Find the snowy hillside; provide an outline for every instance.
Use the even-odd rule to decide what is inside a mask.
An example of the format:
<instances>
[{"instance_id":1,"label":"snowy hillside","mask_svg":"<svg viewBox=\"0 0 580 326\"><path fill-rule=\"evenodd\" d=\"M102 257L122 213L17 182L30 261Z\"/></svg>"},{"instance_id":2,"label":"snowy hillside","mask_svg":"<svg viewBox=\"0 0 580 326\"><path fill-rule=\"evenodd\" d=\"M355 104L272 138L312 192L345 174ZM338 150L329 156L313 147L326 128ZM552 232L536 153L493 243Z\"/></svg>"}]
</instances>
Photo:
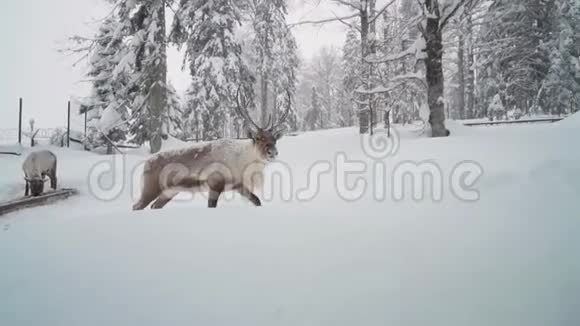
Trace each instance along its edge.
<instances>
[{"instance_id":1,"label":"snowy hillside","mask_svg":"<svg viewBox=\"0 0 580 326\"><path fill-rule=\"evenodd\" d=\"M293 185L289 201L277 195L258 209L237 197L221 203L217 210L206 209L206 200L198 195L193 201L180 200L159 211L132 212L131 172L147 155L139 152L113 158L76 151L56 150L59 158L59 181L63 187L78 187L82 195L48 207L31 209L0 217L0 325L527 325L576 325L580 323L580 224L578 202L580 194L580 154L576 142L580 134L579 114L559 123L513 127L471 128L450 124L454 137L442 139L419 138L409 129L401 128L399 150L394 155L375 161L364 153L354 129L328 130L284 138L279 145L280 158L291 170L291 178L282 181ZM370 168L384 163L387 195L379 201L370 189L359 198L344 200L336 190L336 154L344 153L348 160L365 162ZM390 175L401 162L434 162L443 173L442 199L434 202L429 192L418 202L409 195L398 201L393 197L397 190ZM484 171L472 188L479 191L479 200L465 201L453 193L449 175L461 162L476 162ZM0 197L19 196L23 189L20 167L22 157L2 157ZM113 190L96 194L91 188L91 168L104 160L116 161L116 175L126 174L111 185L111 175L101 175L102 186ZM316 162L329 162L331 171L321 176L318 189L312 196L298 195L307 182L308 170ZM361 174L370 186L380 177L371 170Z\"/></svg>"}]
</instances>

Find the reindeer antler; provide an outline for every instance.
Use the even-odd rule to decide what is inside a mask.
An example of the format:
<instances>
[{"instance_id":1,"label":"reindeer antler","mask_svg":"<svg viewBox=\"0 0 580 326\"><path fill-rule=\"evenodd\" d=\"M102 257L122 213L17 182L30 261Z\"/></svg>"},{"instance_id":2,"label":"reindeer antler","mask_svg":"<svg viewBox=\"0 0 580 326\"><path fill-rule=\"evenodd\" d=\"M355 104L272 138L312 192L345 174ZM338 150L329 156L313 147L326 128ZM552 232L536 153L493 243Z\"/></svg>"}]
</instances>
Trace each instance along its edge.
<instances>
[{"instance_id":1,"label":"reindeer antler","mask_svg":"<svg viewBox=\"0 0 580 326\"><path fill-rule=\"evenodd\" d=\"M256 130L261 129L253 120L250 116L247 110L247 104L245 100L243 108L239 101L240 89L242 88L241 86L237 89L236 96L236 105L237 103L236 110L242 119L243 119L250 122L256 129Z\"/></svg>"},{"instance_id":2,"label":"reindeer antler","mask_svg":"<svg viewBox=\"0 0 580 326\"><path fill-rule=\"evenodd\" d=\"M291 95L289 90L286 90L287 95L288 99L288 105L286 109L279 119L278 119L277 123L272 125L269 129L271 130L275 130L277 128L283 123L284 123L291 109L291 103L292 105L291 99Z\"/></svg>"},{"instance_id":3,"label":"reindeer antler","mask_svg":"<svg viewBox=\"0 0 580 326\"><path fill-rule=\"evenodd\" d=\"M239 100L241 87L238 87L236 94L236 110L242 119L249 121L256 129L268 129L273 131L281 125L286 120L289 113L291 109L291 95L289 90L287 90L288 102L288 106L284 112L275 124L272 124L272 116L270 114L267 122L264 127L260 127L250 116L247 110L247 104L245 100L242 105Z\"/></svg>"}]
</instances>

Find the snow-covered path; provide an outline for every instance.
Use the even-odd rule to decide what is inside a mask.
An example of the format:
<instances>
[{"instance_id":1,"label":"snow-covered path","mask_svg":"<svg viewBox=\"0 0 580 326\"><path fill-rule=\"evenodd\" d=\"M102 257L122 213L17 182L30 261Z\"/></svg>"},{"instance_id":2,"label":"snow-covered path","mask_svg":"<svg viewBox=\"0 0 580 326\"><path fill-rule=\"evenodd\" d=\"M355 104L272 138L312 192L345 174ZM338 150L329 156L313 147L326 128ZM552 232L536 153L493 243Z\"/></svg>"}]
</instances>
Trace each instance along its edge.
<instances>
[{"instance_id":1,"label":"snow-covered path","mask_svg":"<svg viewBox=\"0 0 580 326\"><path fill-rule=\"evenodd\" d=\"M487 128L452 127L453 137L446 139L424 139L402 129L399 152L383 161L389 172L402 162L435 162L445 176L441 201L416 201L409 197L397 202L389 192L384 200L376 201L372 190L353 202L346 202L337 193L332 171L321 176L319 191L309 201L273 199L258 209L236 197L216 210L206 210L203 198L171 204L162 211L131 212L131 189L126 186L114 200L104 203L88 192L88 170L104 157L79 152L59 151L61 185L78 187L83 195L49 207L28 210L0 218L0 325L374 325L580 325L580 208L580 152L576 143L580 132L578 118L556 124ZM348 159L375 162L363 153L353 128L312 133L284 139L279 146L282 161L291 167L294 191L305 186L312 162L334 162L338 152L344 152ZM455 166L468 160L478 163L485 171L475 186L481 198L473 202L462 201L453 194L448 176ZM20 158L2 160L0 196L7 197L20 191ZM131 170L145 156L135 153L128 155L123 170ZM363 175L370 185L377 176L369 170Z\"/></svg>"}]
</instances>

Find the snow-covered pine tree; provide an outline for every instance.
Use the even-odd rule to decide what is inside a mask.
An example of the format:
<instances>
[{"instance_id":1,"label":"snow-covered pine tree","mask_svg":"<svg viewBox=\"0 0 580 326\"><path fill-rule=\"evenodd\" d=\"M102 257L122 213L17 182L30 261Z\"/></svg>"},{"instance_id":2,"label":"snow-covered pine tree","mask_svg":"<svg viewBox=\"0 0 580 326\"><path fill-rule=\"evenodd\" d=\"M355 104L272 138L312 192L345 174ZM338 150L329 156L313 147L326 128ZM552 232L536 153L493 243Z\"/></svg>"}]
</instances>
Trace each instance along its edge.
<instances>
[{"instance_id":1,"label":"snow-covered pine tree","mask_svg":"<svg viewBox=\"0 0 580 326\"><path fill-rule=\"evenodd\" d=\"M324 119L319 95L317 89L313 85L311 96L311 106L304 119L304 129L310 131L324 128L324 123L323 119Z\"/></svg>"},{"instance_id":2,"label":"snow-covered pine tree","mask_svg":"<svg viewBox=\"0 0 580 326\"><path fill-rule=\"evenodd\" d=\"M199 119L200 113L198 108L195 103L194 91L191 84L185 93L184 100L184 107L183 111L184 117L184 122L183 124L184 132L187 138L185 139L193 139L197 141L201 140L202 135L203 131L201 127Z\"/></svg>"},{"instance_id":3,"label":"snow-covered pine tree","mask_svg":"<svg viewBox=\"0 0 580 326\"><path fill-rule=\"evenodd\" d=\"M324 120L324 124L325 128L332 128L339 125L338 121L342 120L340 111L339 102L340 98L339 93L343 79L341 60L338 49L331 47L322 47L311 60L308 65L308 70L305 76L316 88L319 97L320 107Z\"/></svg>"},{"instance_id":4,"label":"snow-covered pine tree","mask_svg":"<svg viewBox=\"0 0 580 326\"><path fill-rule=\"evenodd\" d=\"M352 125L356 116L357 106L353 100L354 96L354 90L358 88L362 83L362 57L360 43L360 33L357 32L355 28L349 28L347 32L345 41L342 52L342 60L341 64L343 72L343 77L342 84L343 92L351 104L341 114L343 120L348 121L347 125Z\"/></svg>"},{"instance_id":5,"label":"snow-covered pine tree","mask_svg":"<svg viewBox=\"0 0 580 326\"><path fill-rule=\"evenodd\" d=\"M197 124L197 129L201 130L201 138L207 140L222 138L225 133L225 123L228 116L236 116L233 112L236 92L239 87L243 87L245 94L251 98L252 77L241 57L241 47L235 37L235 30L240 21L240 14L234 0L216 0L212 1L198 0L191 1L181 0L179 4L173 26L173 42L179 45L185 44L185 53L192 79L192 83L188 93L188 107L196 109L189 111L195 115L189 119L201 119Z\"/></svg>"},{"instance_id":6,"label":"snow-covered pine tree","mask_svg":"<svg viewBox=\"0 0 580 326\"><path fill-rule=\"evenodd\" d=\"M362 71L361 62L361 57L360 40L359 35L354 28L350 28L347 32L345 41L342 52L343 57L342 60L342 65L344 73L343 84L346 90L352 93L361 83L361 75Z\"/></svg>"},{"instance_id":7,"label":"snow-covered pine tree","mask_svg":"<svg viewBox=\"0 0 580 326\"><path fill-rule=\"evenodd\" d=\"M553 38L550 45L550 67L543 85L545 89L541 105L546 108L553 114L564 114L576 111L580 103L580 1L574 0L556 0L556 7L553 14Z\"/></svg>"},{"instance_id":8,"label":"snow-covered pine tree","mask_svg":"<svg viewBox=\"0 0 580 326\"><path fill-rule=\"evenodd\" d=\"M289 112L287 118L283 123L285 130L292 131L296 131L298 127L297 123L298 119L294 98L296 93L297 83L297 70L300 64L297 52L297 46L296 41L290 29L284 24L281 29L279 41L275 43L274 50L274 55L277 59L276 68L271 76L274 94L276 94L276 99L275 110L273 114L273 120L276 121L279 116L289 107ZM284 10L284 16L287 14Z\"/></svg>"},{"instance_id":9,"label":"snow-covered pine tree","mask_svg":"<svg viewBox=\"0 0 580 326\"><path fill-rule=\"evenodd\" d=\"M91 149L106 146L108 154L112 154L112 142L118 142L126 139L127 129L122 120L129 118L124 96L120 90L124 89L129 77L124 73L114 73L121 59L127 52L127 48L123 42L122 28L118 21L117 16L113 15L105 19L98 30L88 53L89 67L87 74L92 84L92 91L90 96L83 100L80 111L81 114L87 113L87 133L84 146ZM81 38L75 38L84 43L88 41Z\"/></svg>"},{"instance_id":10,"label":"snow-covered pine tree","mask_svg":"<svg viewBox=\"0 0 580 326\"><path fill-rule=\"evenodd\" d=\"M111 85L114 96L114 101L109 101L101 114L108 116L106 120L110 123L113 118L121 121L115 124L117 131L122 126L127 128L131 141L138 144L142 144L149 140L151 152L158 152L162 146L163 131L169 129L162 124L168 120L164 118L167 114L167 95L170 91L166 84L167 63L166 54L165 8L171 1L163 0L108 0L114 5L111 13L103 22L101 29L108 32L113 38L115 43L108 45L108 51L116 46L119 50L109 55L111 64L108 72L110 76L103 79L105 84ZM90 108L101 102L97 101L93 98L83 107ZM92 51L95 45L75 50L75 52ZM95 63L91 63L94 75L99 73ZM98 96L103 91L96 88L94 96ZM91 114L97 118L102 112L95 112ZM84 40L77 37L76 40Z\"/></svg>"},{"instance_id":11,"label":"snow-covered pine tree","mask_svg":"<svg viewBox=\"0 0 580 326\"><path fill-rule=\"evenodd\" d=\"M167 110L165 110L163 118L164 134L183 140L187 139L189 137L185 130L185 125L184 121L186 117L184 111L183 105L180 97L172 84L168 82L167 91L167 99L168 101Z\"/></svg>"},{"instance_id":12,"label":"snow-covered pine tree","mask_svg":"<svg viewBox=\"0 0 580 326\"><path fill-rule=\"evenodd\" d=\"M273 112L272 108L285 109L288 90L293 97L296 89L296 73L299 63L295 38L286 24L287 8L286 0L256 0L247 2L247 6L243 8L252 26L252 39L250 48L252 60L251 65L254 69L259 82L259 91L262 123L266 123L270 114L275 119L280 112Z\"/></svg>"},{"instance_id":13,"label":"snow-covered pine tree","mask_svg":"<svg viewBox=\"0 0 580 326\"><path fill-rule=\"evenodd\" d=\"M488 111L490 120L502 120L505 116L506 111L502 100L500 95L496 94L493 98L489 106Z\"/></svg>"},{"instance_id":14,"label":"snow-covered pine tree","mask_svg":"<svg viewBox=\"0 0 580 326\"><path fill-rule=\"evenodd\" d=\"M555 1L532 0L514 0L510 1L492 1L484 20L479 43L486 44L485 48L479 50L480 55L478 61L483 70L478 76L480 80L478 84L483 98L480 102L485 110L497 91L489 87L498 87L505 90L502 95L503 104L508 108L518 108L525 112L534 107L542 97L545 90L543 83L550 66L549 46L552 38L553 22L555 8Z\"/></svg>"},{"instance_id":15,"label":"snow-covered pine tree","mask_svg":"<svg viewBox=\"0 0 580 326\"><path fill-rule=\"evenodd\" d=\"M166 0L118 0L116 5L121 23L128 36L129 51L121 61L117 71L132 71L131 78L125 88L126 96L130 99L132 111L132 118L130 122L130 130L133 137L131 141L141 145L149 140L151 153L157 152L162 148L163 128L163 117L167 108L167 71L165 13Z\"/></svg>"}]
</instances>

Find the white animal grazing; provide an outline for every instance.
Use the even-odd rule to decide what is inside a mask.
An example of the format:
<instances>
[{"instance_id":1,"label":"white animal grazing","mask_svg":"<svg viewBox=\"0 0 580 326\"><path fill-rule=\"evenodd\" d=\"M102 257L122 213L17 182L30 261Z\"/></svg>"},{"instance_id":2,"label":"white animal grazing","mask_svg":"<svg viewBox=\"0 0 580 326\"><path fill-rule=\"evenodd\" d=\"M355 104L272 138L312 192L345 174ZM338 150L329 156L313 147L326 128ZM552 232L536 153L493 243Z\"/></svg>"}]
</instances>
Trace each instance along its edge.
<instances>
[{"instance_id":1,"label":"white animal grazing","mask_svg":"<svg viewBox=\"0 0 580 326\"><path fill-rule=\"evenodd\" d=\"M288 100L288 107L276 124L270 124L271 118L266 127L259 127L249 116L246 109L239 104L239 90L236 96L238 113L254 126L248 130L249 140L242 140L224 139L193 146L185 149L163 152L152 157L145 162L143 174L143 186L140 200L133 205L133 210L142 210L154 201L150 208L157 209L162 208L176 195L182 191L194 192L207 190L209 192L208 207L216 207L220 194L225 191L237 191L256 206L261 206L260 200L254 193L255 189L261 186L263 178L262 174L267 163L275 159L278 153L276 146L277 140L283 135L279 127L286 118L290 108L290 96Z\"/></svg>"},{"instance_id":2,"label":"white animal grazing","mask_svg":"<svg viewBox=\"0 0 580 326\"><path fill-rule=\"evenodd\" d=\"M57 186L57 176L56 178L57 160L56 155L47 150L41 150L30 153L26 158L22 165L22 168L24 172L26 184L25 191L25 196L29 195L29 189L32 196L37 196L43 193L44 187L44 177L49 176L51 183L51 188L55 190Z\"/></svg>"}]
</instances>

